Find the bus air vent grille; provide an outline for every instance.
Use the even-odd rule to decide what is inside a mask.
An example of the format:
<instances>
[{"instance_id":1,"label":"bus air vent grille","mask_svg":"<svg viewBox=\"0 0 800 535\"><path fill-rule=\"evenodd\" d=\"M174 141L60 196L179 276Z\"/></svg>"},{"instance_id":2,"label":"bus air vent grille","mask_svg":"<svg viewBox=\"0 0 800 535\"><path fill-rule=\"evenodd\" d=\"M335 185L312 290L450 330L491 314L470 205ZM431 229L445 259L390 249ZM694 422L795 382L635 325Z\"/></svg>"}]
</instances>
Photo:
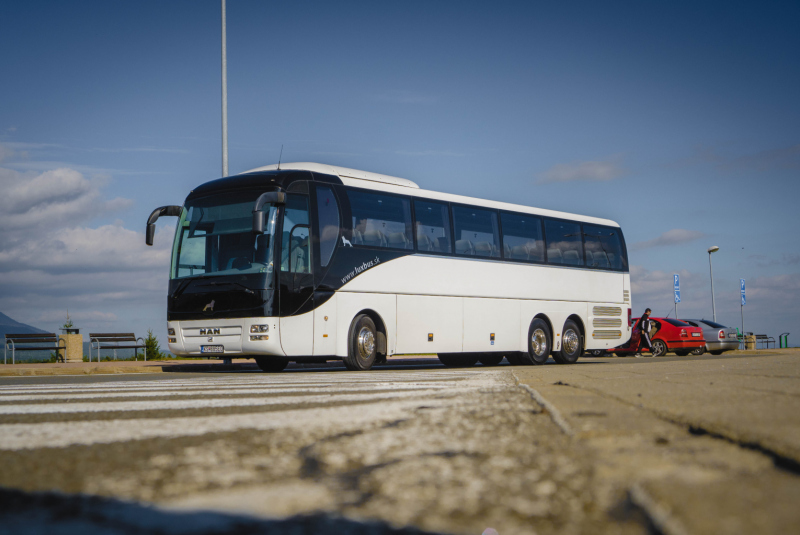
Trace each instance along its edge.
<instances>
[{"instance_id":1,"label":"bus air vent grille","mask_svg":"<svg viewBox=\"0 0 800 535\"><path fill-rule=\"evenodd\" d=\"M593 326L596 328L615 328L613 327L620 328L622 324L622 320L617 318L593 318Z\"/></svg>"},{"instance_id":2,"label":"bus air vent grille","mask_svg":"<svg viewBox=\"0 0 800 535\"><path fill-rule=\"evenodd\" d=\"M622 335L620 331L608 330L595 330L593 333L593 339L619 339Z\"/></svg>"},{"instance_id":3,"label":"bus air vent grille","mask_svg":"<svg viewBox=\"0 0 800 535\"><path fill-rule=\"evenodd\" d=\"M628 303L630 303L630 293L628 290L624 290L623 293L623 302Z\"/></svg>"},{"instance_id":4,"label":"bus air vent grille","mask_svg":"<svg viewBox=\"0 0 800 535\"><path fill-rule=\"evenodd\" d=\"M612 307L595 306L593 309L593 316L622 316L622 309L619 307Z\"/></svg>"}]
</instances>

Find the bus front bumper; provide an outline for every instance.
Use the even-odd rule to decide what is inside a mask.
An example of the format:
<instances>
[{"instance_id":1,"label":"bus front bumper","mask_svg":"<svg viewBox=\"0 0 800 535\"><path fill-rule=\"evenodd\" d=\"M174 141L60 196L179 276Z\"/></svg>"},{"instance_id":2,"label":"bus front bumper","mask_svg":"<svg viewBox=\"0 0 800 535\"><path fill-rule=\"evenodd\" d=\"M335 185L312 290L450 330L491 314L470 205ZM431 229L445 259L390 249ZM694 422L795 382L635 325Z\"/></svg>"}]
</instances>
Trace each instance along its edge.
<instances>
[{"instance_id":1,"label":"bus front bumper","mask_svg":"<svg viewBox=\"0 0 800 535\"><path fill-rule=\"evenodd\" d=\"M248 318L172 321L168 321L168 343L169 351L177 356L214 357L235 358L265 355L286 356L280 345L279 318Z\"/></svg>"}]
</instances>

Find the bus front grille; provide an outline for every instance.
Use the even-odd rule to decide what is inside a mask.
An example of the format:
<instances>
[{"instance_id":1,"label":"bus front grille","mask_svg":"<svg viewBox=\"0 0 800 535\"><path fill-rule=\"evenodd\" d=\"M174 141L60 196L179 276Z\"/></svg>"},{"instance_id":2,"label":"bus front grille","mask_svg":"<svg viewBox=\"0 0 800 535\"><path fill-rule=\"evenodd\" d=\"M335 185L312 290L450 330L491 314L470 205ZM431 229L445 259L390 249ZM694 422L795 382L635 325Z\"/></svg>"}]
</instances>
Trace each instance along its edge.
<instances>
[{"instance_id":1,"label":"bus front grille","mask_svg":"<svg viewBox=\"0 0 800 535\"><path fill-rule=\"evenodd\" d=\"M593 309L593 316L622 316L622 309L619 307L614 307L595 306Z\"/></svg>"},{"instance_id":2,"label":"bus front grille","mask_svg":"<svg viewBox=\"0 0 800 535\"><path fill-rule=\"evenodd\" d=\"M608 330L595 330L593 333L593 339L619 339L622 335L620 331Z\"/></svg>"}]
</instances>

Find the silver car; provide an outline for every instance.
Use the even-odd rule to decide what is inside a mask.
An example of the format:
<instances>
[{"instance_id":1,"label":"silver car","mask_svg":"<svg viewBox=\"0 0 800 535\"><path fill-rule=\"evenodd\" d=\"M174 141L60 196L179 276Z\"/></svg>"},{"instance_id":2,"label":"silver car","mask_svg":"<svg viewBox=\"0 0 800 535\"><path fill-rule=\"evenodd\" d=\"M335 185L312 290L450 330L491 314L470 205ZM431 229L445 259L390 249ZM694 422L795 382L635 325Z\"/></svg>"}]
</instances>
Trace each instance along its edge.
<instances>
[{"instance_id":1,"label":"silver car","mask_svg":"<svg viewBox=\"0 0 800 535\"><path fill-rule=\"evenodd\" d=\"M738 349L739 345L739 341L737 335L737 330L706 319L699 320L691 319L683 319L681 320L693 326L702 328L704 338L706 341L706 346L693 350L691 353L695 355L702 355L706 350L714 355L719 355L726 351Z\"/></svg>"}]
</instances>

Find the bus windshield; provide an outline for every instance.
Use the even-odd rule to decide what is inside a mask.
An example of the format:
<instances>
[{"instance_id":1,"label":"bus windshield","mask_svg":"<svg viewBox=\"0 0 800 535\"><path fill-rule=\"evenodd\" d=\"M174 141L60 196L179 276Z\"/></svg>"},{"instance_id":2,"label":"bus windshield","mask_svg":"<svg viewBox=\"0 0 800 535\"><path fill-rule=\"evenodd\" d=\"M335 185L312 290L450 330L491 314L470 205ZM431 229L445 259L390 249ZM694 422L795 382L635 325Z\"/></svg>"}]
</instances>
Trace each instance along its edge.
<instances>
[{"instance_id":1,"label":"bus windshield","mask_svg":"<svg viewBox=\"0 0 800 535\"><path fill-rule=\"evenodd\" d=\"M172 252L171 279L192 277L234 275L260 273L267 274L266 288L272 287L274 233L277 216L276 206L265 205L263 209L266 216L264 235L252 233L252 210L260 192L244 192L240 191L195 199L186 202L177 229Z\"/></svg>"}]
</instances>

